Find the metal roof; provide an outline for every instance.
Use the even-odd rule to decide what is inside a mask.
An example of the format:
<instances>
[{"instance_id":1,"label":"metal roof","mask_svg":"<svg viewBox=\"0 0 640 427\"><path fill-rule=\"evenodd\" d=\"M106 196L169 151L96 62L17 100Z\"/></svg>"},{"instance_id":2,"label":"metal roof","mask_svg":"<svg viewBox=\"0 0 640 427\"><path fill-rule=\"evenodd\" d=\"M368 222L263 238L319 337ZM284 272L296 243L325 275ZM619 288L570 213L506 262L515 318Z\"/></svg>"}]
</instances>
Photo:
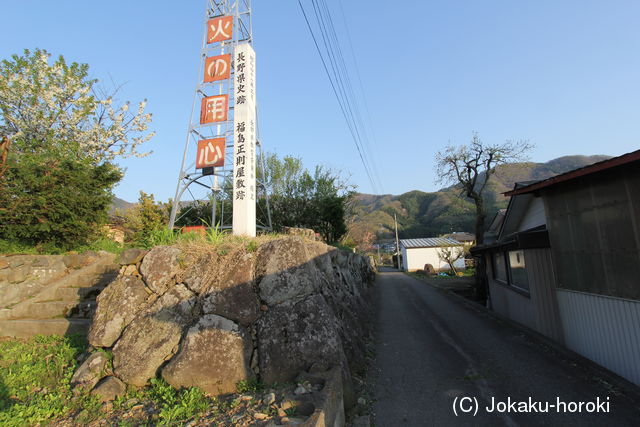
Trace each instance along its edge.
<instances>
[{"instance_id":1,"label":"metal roof","mask_svg":"<svg viewBox=\"0 0 640 427\"><path fill-rule=\"evenodd\" d=\"M516 186L512 191L502 193L506 196L513 196L528 193L560 183L605 170L639 161L640 161L640 149L636 151L596 163L580 168L531 184L520 187Z\"/></svg>"},{"instance_id":2,"label":"metal roof","mask_svg":"<svg viewBox=\"0 0 640 427\"><path fill-rule=\"evenodd\" d=\"M445 238L435 237L433 238L404 239L400 239L400 244L406 248L422 248L437 247L458 246L462 246L461 242L455 240L450 238Z\"/></svg>"},{"instance_id":3,"label":"metal roof","mask_svg":"<svg viewBox=\"0 0 640 427\"><path fill-rule=\"evenodd\" d=\"M475 241L475 234L474 234L467 232L452 232L454 233L447 234L441 237L448 238L450 238L456 240L456 241L465 243L466 242L471 242Z\"/></svg>"}]
</instances>

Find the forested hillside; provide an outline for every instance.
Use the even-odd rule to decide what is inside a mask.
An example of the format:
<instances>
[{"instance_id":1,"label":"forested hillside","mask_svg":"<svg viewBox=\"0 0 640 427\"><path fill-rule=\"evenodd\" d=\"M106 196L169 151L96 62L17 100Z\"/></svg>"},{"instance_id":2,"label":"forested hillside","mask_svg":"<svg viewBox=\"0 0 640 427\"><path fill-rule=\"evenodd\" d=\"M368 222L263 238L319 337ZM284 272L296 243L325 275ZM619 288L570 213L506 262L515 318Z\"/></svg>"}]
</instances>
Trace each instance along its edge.
<instances>
[{"instance_id":1,"label":"forested hillside","mask_svg":"<svg viewBox=\"0 0 640 427\"><path fill-rule=\"evenodd\" d=\"M474 206L471 202L460 197L460 191L454 186L430 193L415 190L398 196L392 195L379 195L357 194L354 202L353 213L349 221L349 234L355 240L360 240L370 232L380 240L392 239L393 235L393 214L397 213L400 238L411 238L435 236L455 231L466 231L473 232L474 222ZM602 155L592 156L575 155L558 158L545 163L515 163L498 167L496 174L490 179L485 196L488 209L488 223L498 210L507 206L508 199L501 194L513 188L515 182L540 180L610 158Z\"/></svg>"}]
</instances>

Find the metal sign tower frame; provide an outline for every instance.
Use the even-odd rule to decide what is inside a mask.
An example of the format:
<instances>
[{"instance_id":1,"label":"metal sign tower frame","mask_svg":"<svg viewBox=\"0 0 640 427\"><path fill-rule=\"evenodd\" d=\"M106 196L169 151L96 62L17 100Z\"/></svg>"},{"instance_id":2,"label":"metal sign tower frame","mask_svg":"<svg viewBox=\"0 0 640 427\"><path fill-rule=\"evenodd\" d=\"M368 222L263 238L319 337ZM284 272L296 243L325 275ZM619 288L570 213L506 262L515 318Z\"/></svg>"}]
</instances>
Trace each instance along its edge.
<instances>
[{"instance_id":1,"label":"metal sign tower frame","mask_svg":"<svg viewBox=\"0 0 640 427\"><path fill-rule=\"evenodd\" d=\"M234 147L234 78L235 72L232 59L230 78L211 82L203 82L206 58L227 54L233 55L238 45L242 43L253 44L251 5L251 0L206 0L205 12L203 22L204 34L203 34L200 63L196 88L194 94L182 161L175 196L173 200L169 224L169 229L173 229L177 220L182 197L193 183L210 191L212 206L211 226L230 230L232 217L226 210L224 198L220 204L220 219L216 214L220 196L232 199L232 181L234 169L233 159ZM212 168L196 169L197 146L199 141L214 138L225 138L225 161L224 166ZM202 124L200 120L200 110L203 98L223 94L229 95L227 120L222 122ZM229 40L212 43L207 42L207 27L209 20L222 16L233 16L233 37ZM256 188L257 192L256 203L263 197L265 203L263 215L265 222L256 224L258 229L267 230L272 229L268 190L265 183L257 180ZM256 143L256 169L266 170L259 134ZM227 207L231 210L231 204Z\"/></svg>"}]
</instances>

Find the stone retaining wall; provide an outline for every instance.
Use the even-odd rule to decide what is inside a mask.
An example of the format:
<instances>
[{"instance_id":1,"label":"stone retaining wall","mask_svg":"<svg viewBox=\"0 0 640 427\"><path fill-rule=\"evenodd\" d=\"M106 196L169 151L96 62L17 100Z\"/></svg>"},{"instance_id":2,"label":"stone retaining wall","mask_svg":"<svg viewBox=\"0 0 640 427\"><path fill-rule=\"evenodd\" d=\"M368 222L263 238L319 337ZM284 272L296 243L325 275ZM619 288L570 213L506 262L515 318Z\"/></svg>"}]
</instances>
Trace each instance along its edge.
<instances>
[{"instance_id":1,"label":"stone retaining wall","mask_svg":"<svg viewBox=\"0 0 640 427\"><path fill-rule=\"evenodd\" d=\"M269 242L253 250L250 246L228 250L184 250L174 247L157 247L148 253L127 251L123 254L121 272L117 279L99 295L97 311L89 334L91 346L106 349L113 354L113 367L105 362L95 370L129 385L143 386L159 374L174 387L197 386L212 395L234 392L238 381L256 378L265 383L294 381L301 372L321 374L337 368L340 378L340 394L349 406L353 400L350 372L364 364L364 338L367 332L365 320L369 308L367 300L368 288L375 275L368 258L300 237L289 237ZM83 384L84 371L81 366L74 380ZM330 416L339 420L343 414ZM95 378L92 387L102 378Z\"/></svg>"}]
</instances>

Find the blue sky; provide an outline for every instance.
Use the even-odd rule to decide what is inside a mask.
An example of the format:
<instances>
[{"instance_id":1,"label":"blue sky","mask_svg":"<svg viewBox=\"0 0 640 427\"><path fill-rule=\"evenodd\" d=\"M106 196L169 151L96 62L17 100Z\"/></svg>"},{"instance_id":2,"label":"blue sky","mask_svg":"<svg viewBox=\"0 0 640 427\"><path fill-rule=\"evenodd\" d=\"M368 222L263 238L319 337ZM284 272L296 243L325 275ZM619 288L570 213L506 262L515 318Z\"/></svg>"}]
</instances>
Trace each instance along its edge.
<instances>
[{"instance_id":1,"label":"blue sky","mask_svg":"<svg viewBox=\"0 0 640 427\"><path fill-rule=\"evenodd\" d=\"M537 145L530 158L537 162L573 154L598 154L619 155L639 148L640 100L640 1L570 1L450 0L393 2L373 0L327 0L335 19L355 86L359 87L338 2L342 1L370 114L372 135L368 148L386 193L398 194L415 189L429 191L436 190L433 155L449 143L466 144L475 130L486 143L525 139ZM147 97L156 137L146 146L155 153L147 158L122 161L128 172L114 193L125 200L135 201L141 189L164 201L173 196L198 72L204 2L200 0L178 1L112 0L108 2L24 0L3 2L0 32L0 59L38 46L70 60L89 64L94 78L125 84L120 98L137 101ZM342 171L361 192L372 193L371 188L296 1L253 1L254 36L258 62L258 95L262 140L267 151L302 157L308 167L320 164ZM310 0L302 1L310 9Z\"/></svg>"}]
</instances>

